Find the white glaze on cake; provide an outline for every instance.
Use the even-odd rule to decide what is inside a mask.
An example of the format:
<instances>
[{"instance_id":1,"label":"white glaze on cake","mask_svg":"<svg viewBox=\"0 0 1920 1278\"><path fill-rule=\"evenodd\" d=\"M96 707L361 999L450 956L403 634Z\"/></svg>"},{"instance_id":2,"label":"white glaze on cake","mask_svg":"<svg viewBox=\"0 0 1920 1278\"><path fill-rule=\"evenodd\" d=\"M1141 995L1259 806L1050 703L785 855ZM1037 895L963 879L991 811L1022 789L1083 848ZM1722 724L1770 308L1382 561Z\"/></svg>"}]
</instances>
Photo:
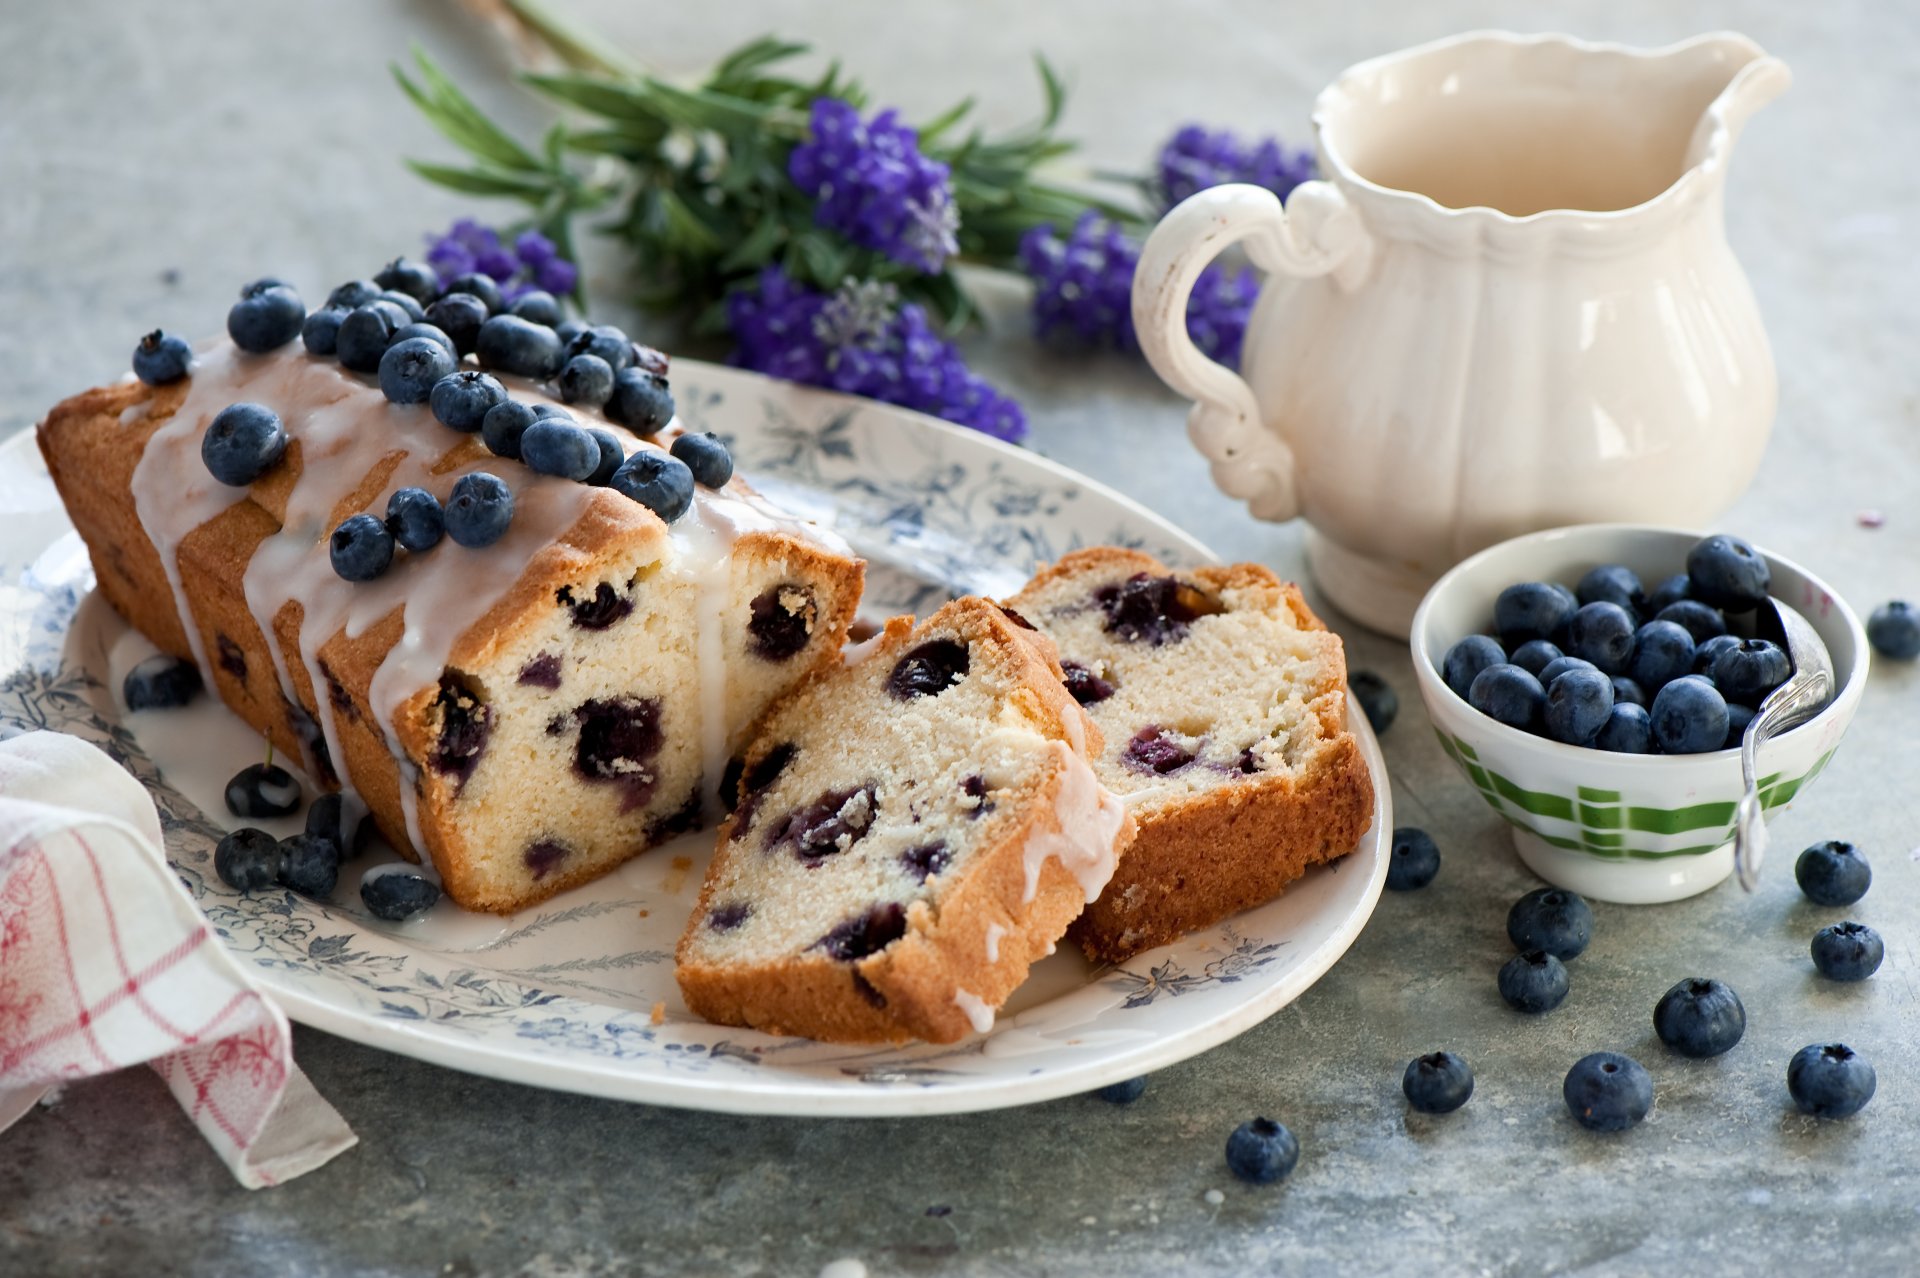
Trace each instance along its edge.
<instances>
[{"instance_id":1,"label":"white glaze on cake","mask_svg":"<svg viewBox=\"0 0 1920 1278\"><path fill-rule=\"evenodd\" d=\"M1126 805L1100 784L1087 760L1062 741L1050 742L1059 761L1060 783L1054 801L1058 829L1039 829L1028 835L1023 852L1025 879L1023 902L1034 900L1042 865L1050 857L1077 880L1088 903L1096 900L1112 876L1116 865L1115 842L1126 819Z\"/></svg>"},{"instance_id":2,"label":"white glaze on cake","mask_svg":"<svg viewBox=\"0 0 1920 1278\"><path fill-rule=\"evenodd\" d=\"M981 1034L989 1033L994 1026L996 1014L994 1007L964 988L960 988L954 993L953 1002L967 1017L974 1031Z\"/></svg>"}]
</instances>

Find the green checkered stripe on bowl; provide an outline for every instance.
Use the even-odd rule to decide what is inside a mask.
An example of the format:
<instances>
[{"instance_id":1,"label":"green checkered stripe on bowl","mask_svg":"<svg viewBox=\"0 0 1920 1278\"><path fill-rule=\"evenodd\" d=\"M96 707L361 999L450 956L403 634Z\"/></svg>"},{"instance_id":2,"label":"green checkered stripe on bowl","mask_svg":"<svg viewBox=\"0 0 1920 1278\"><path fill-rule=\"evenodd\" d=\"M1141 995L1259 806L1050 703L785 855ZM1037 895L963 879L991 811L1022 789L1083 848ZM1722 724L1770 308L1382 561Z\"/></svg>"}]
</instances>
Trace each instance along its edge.
<instances>
[{"instance_id":1,"label":"green checkered stripe on bowl","mask_svg":"<svg viewBox=\"0 0 1920 1278\"><path fill-rule=\"evenodd\" d=\"M1468 742L1438 731L1442 747L1501 817L1557 847L1606 859L1659 859L1706 854L1732 841L1736 804L1730 800L1669 809L1627 805L1618 791L1579 786L1574 796L1525 789L1483 765ZM1759 790L1763 809L1770 811L1787 803L1826 766L1833 753L1830 749L1802 776L1789 779L1778 773L1760 779Z\"/></svg>"}]
</instances>

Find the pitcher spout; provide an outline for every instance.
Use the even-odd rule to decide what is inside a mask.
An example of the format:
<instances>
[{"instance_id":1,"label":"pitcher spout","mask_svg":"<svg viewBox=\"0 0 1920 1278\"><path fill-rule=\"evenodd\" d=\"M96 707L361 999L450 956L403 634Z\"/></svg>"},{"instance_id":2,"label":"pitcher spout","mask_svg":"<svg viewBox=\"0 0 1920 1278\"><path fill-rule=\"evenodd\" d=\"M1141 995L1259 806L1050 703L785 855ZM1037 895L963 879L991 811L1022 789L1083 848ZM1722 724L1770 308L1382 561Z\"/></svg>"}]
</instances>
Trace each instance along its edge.
<instances>
[{"instance_id":1,"label":"pitcher spout","mask_svg":"<svg viewBox=\"0 0 1920 1278\"><path fill-rule=\"evenodd\" d=\"M1746 37L1728 32L1699 37L1675 49L1676 54L1700 57L1699 75L1720 81L1718 91L1700 114L1683 160L1687 169L1721 168L1751 117L1791 85L1792 73L1783 61L1767 54Z\"/></svg>"}]
</instances>

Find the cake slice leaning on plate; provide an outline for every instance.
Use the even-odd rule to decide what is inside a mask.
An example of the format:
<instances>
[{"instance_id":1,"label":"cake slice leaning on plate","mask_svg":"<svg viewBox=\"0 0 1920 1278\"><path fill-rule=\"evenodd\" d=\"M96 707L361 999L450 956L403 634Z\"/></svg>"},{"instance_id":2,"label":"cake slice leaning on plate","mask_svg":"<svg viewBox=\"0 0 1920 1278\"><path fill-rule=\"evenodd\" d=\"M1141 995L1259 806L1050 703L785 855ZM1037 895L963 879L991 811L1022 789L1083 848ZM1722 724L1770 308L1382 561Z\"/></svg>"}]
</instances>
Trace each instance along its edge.
<instances>
[{"instance_id":1,"label":"cake slice leaning on plate","mask_svg":"<svg viewBox=\"0 0 1920 1278\"><path fill-rule=\"evenodd\" d=\"M1124 798L1140 829L1105 893L1076 923L1070 936L1095 960L1117 962L1272 899L1310 867L1351 850L1369 823L1373 797L1370 773L1347 725L1343 645L1308 609L1297 587L1252 563L1175 572L1148 554L1108 547L1073 552L1036 576L1007 606L1056 642L1067 687L1099 726L1106 742L1094 765L1103 783Z\"/></svg>"},{"instance_id":2,"label":"cake slice leaning on plate","mask_svg":"<svg viewBox=\"0 0 1920 1278\"><path fill-rule=\"evenodd\" d=\"M839 541L775 509L736 479L717 489L702 487L671 521L613 487L542 473L438 422L426 404L390 403L374 380L294 347L252 355L225 343L199 355L186 379L155 387L128 380L60 403L39 427L39 444L108 601L162 650L197 663L207 687L324 785L342 784L364 802L393 846L433 861L451 898L469 908L508 912L590 878L700 820L702 798L765 705L816 667L835 662L861 590L862 566ZM453 533L421 552L398 551L372 580L345 580L329 560L332 533L359 511L380 519L397 490L422 487L446 507L458 483L490 474L511 497L511 520L489 545L457 544ZM283 424L285 453L249 483L225 484L210 473L202 442L214 417L238 401L264 405ZM574 413L626 456L660 454L677 429L644 440L577 407ZM559 407L529 380L500 376L515 401L545 410Z\"/></svg>"},{"instance_id":3,"label":"cake slice leaning on plate","mask_svg":"<svg viewBox=\"0 0 1920 1278\"><path fill-rule=\"evenodd\" d=\"M744 760L737 799L677 955L676 975L690 1009L711 1021L841 1042L923 1039L945 1043L990 1026L996 1009L1106 885L1134 826L1121 804L1096 781L1089 759L1101 749L1100 735L1065 690L1051 644L983 599L963 597L919 624L896 617L856 662L824 673L771 708Z\"/></svg>"}]
</instances>

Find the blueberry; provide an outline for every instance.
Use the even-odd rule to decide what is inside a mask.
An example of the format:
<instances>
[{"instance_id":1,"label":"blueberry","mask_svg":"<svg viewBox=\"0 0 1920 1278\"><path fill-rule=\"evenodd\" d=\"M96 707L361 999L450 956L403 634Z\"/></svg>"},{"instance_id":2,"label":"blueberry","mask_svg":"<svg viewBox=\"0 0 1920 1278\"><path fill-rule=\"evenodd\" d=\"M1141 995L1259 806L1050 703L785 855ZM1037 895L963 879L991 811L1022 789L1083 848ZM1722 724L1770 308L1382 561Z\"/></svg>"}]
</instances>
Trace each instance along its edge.
<instances>
[{"instance_id":1,"label":"blueberry","mask_svg":"<svg viewBox=\"0 0 1920 1278\"><path fill-rule=\"evenodd\" d=\"M1657 1036L1673 1051L1690 1058L1707 1058L1725 1053L1741 1040L1746 1026L1746 1016L1743 1005L1735 992L1721 981L1703 978L1689 978L1674 985L1661 998L1654 1009L1653 1020Z\"/></svg>"},{"instance_id":2,"label":"blueberry","mask_svg":"<svg viewBox=\"0 0 1920 1278\"><path fill-rule=\"evenodd\" d=\"M344 829L344 799L340 793L330 793L321 796L310 805L305 822L304 832L308 835L328 841L335 845L337 858L344 860L363 852L373 833L371 821L363 815L349 839Z\"/></svg>"},{"instance_id":3,"label":"blueberry","mask_svg":"<svg viewBox=\"0 0 1920 1278\"><path fill-rule=\"evenodd\" d=\"M562 342L563 352L569 355L573 354L572 345L579 336L587 331L588 325L578 320L567 319L554 326L554 331Z\"/></svg>"},{"instance_id":4,"label":"blueberry","mask_svg":"<svg viewBox=\"0 0 1920 1278\"><path fill-rule=\"evenodd\" d=\"M427 337L415 336L397 340L383 353L379 366L379 376L382 393L393 403L405 405L426 403L430 398L434 385L455 372L457 357L451 349Z\"/></svg>"},{"instance_id":5,"label":"blueberry","mask_svg":"<svg viewBox=\"0 0 1920 1278\"><path fill-rule=\"evenodd\" d=\"M1475 634L1461 639L1448 649L1441 664L1444 682L1463 700L1467 700L1472 683L1479 674L1490 666L1506 663L1506 652L1497 641L1488 636Z\"/></svg>"},{"instance_id":6,"label":"blueberry","mask_svg":"<svg viewBox=\"0 0 1920 1278\"><path fill-rule=\"evenodd\" d=\"M260 403L241 402L229 406L216 415L202 438L201 450L204 463L217 480L234 488L249 485L279 464L286 450L287 437L278 415Z\"/></svg>"},{"instance_id":7,"label":"blueberry","mask_svg":"<svg viewBox=\"0 0 1920 1278\"><path fill-rule=\"evenodd\" d=\"M1613 564L1597 566L1585 573L1575 587L1576 601L1582 605L1598 602L1608 602L1619 606L1633 615L1643 614L1647 609L1647 598L1639 576L1623 565Z\"/></svg>"},{"instance_id":8,"label":"blueberry","mask_svg":"<svg viewBox=\"0 0 1920 1278\"><path fill-rule=\"evenodd\" d=\"M167 384L187 377L193 358L192 349L184 338L156 329L144 336L136 347L132 359L133 370L140 381L152 387Z\"/></svg>"},{"instance_id":9,"label":"blueberry","mask_svg":"<svg viewBox=\"0 0 1920 1278\"><path fill-rule=\"evenodd\" d=\"M323 900L331 894L336 884L340 865L340 850L335 842L304 833L282 840L280 847L282 858L281 883L292 890L314 899Z\"/></svg>"},{"instance_id":10,"label":"blueberry","mask_svg":"<svg viewBox=\"0 0 1920 1278\"><path fill-rule=\"evenodd\" d=\"M360 893L362 901L372 914L384 920L397 922L406 920L430 908L440 899L441 891L438 885L416 873L396 871L369 875L361 882Z\"/></svg>"},{"instance_id":11,"label":"blueberry","mask_svg":"<svg viewBox=\"0 0 1920 1278\"><path fill-rule=\"evenodd\" d=\"M592 473L584 481L593 486L605 486L610 482L614 473L625 459L625 451L619 437L609 430L602 428L588 428L588 434L593 437L599 450L599 461Z\"/></svg>"},{"instance_id":12,"label":"blueberry","mask_svg":"<svg viewBox=\"0 0 1920 1278\"><path fill-rule=\"evenodd\" d=\"M395 332L391 346L415 338L425 338L437 344L454 360L456 368L459 362L459 353L451 337L443 330L430 322L412 322Z\"/></svg>"},{"instance_id":13,"label":"blueberry","mask_svg":"<svg viewBox=\"0 0 1920 1278\"><path fill-rule=\"evenodd\" d=\"M1820 974L1831 981L1855 982L1867 979L1878 969L1884 958L1884 942L1872 927L1849 921L1828 926L1815 934L1810 946L1811 957Z\"/></svg>"},{"instance_id":14,"label":"blueberry","mask_svg":"<svg viewBox=\"0 0 1920 1278\"><path fill-rule=\"evenodd\" d=\"M214 859L215 868L220 879L231 887L243 892L273 887L279 881L283 859L278 839L258 828L244 827L229 832L217 843Z\"/></svg>"},{"instance_id":15,"label":"blueberry","mask_svg":"<svg viewBox=\"0 0 1920 1278\"><path fill-rule=\"evenodd\" d=\"M376 300L390 304L407 317L407 322L412 323L425 322L425 310L420 301L404 291L393 289L385 289L376 295Z\"/></svg>"},{"instance_id":16,"label":"blueberry","mask_svg":"<svg viewBox=\"0 0 1920 1278\"><path fill-rule=\"evenodd\" d=\"M551 293L540 290L529 290L513 302L508 309L511 315L551 330L562 321L561 306Z\"/></svg>"},{"instance_id":17,"label":"blueberry","mask_svg":"<svg viewBox=\"0 0 1920 1278\"><path fill-rule=\"evenodd\" d=\"M1588 1130L1607 1132L1623 1131L1643 1121L1653 1106L1653 1087L1651 1077L1643 1066L1631 1057L1611 1052L1597 1052L1582 1058L1569 1071L1563 1085L1563 1097L1575 1121Z\"/></svg>"},{"instance_id":18,"label":"blueberry","mask_svg":"<svg viewBox=\"0 0 1920 1278\"><path fill-rule=\"evenodd\" d=\"M1541 673L1548 665L1564 656L1560 648L1549 640L1535 639L1526 642L1515 648L1510 658L1511 663L1526 670L1537 678L1541 678Z\"/></svg>"},{"instance_id":19,"label":"blueberry","mask_svg":"<svg viewBox=\"0 0 1920 1278\"><path fill-rule=\"evenodd\" d=\"M1123 761L1138 771L1163 776L1177 772L1194 762L1195 754L1156 726L1148 726L1136 732L1123 752Z\"/></svg>"},{"instance_id":20,"label":"blueberry","mask_svg":"<svg viewBox=\"0 0 1920 1278\"><path fill-rule=\"evenodd\" d=\"M1101 1100L1120 1105L1129 1104L1139 1099L1147 1090L1147 1078L1142 1076L1117 1082L1098 1089L1094 1094Z\"/></svg>"},{"instance_id":21,"label":"blueberry","mask_svg":"<svg viewBox=\"0 0 1920 1278\"><path fill-rule=\"evenodd\" d=\"M306 318L301 329L301 337L304 348L310 353L319 356L332 356L336 354L338 331L348 312L345 308L327 307L310 313Z\"/></svg>"},{"instance_id":22,"label":"blueberry","mask_svg":"<svg viewBox=\"0 0 1920 1278\"><path fill-rule=\"evenodd\" d=\"M1797 1108L1808 1115L1824 1118L1846 1118L1858 1113L1873 1097L1877 1084L1875 1071L1867 1061L1847 1045L1835 1043L1802 1047L1790 1060L1787 1071L1788 1090Z\"/></svg>"},{"instance_id":23,"label":"blueberry","mask_svg":"<svg viewBox=\"0 0 1920 1278\"><path fill-rule=\"evenodd\" d=\"M569 404L583 404L593 407L603 406L613 393L615 372L604 359L592 354L577 354L568 358L555 379L555 385L562 399Z\"/></svg>"},{"instance_id":24,"label":"blueberry","mask_svg":"<svg viewBox=\"0 0 1920 1278\"><path fill-rule=\"evenodd\" d=\"M330 292L324 305L327 309L338 309L349 312L375 300L382 290L371 280L355 279L339 285Z\"/></svg>"},{"instance_id":25,"label":"blueberry","mask_svg":"<svg viewBox=\"0 0 1920 1278\"><path fill-rule=\"evenodd\" d=\"M933 639L913 647L898 659L886 682L887 692L896 700L907 701L926 696L939 696L964 680L970 669L970 650L967 644L950 639Z\"/></svg>"},{"instance_id":26,"label":"blueberry","mask_svg":"<svg viewBox=\"0 0 1920 1278\"><path fill-rule=\"evenodd\" d=\"M1850 905L1863 897L1873 882L1871 866L1854 845L1846 841L1833 840L1809 846L1799 855L1795 865L1795 877L1804 895L1815 904L1830 907Z\"/></svg>"},{"instance_id":27,"label":"blueberry","mask_svg":"<svg viewBox=\"0 0 1920 1278\"><path fill-rule=\"evenodd\" d=\"M1579 746L1591 746L1608 721L1613 703L1613 690L1610 678L1597 670L1575 669L1562 674L1547 688L1543 719L1547 734L1556 741Z\"/></svg>"},{"instance_id":28,"label":"blueberry","mask_svg":"<svg viewBox=\"0 0 1920 1278\"><path fill-rule=\"evenodd\" d=\"M289 815L298 809L301 799L301 789L290 773L276 765L262 763L245 767L227 783L224 796L227 808L233 815L245 818L275 818Z\"/></svg>"},{"instance_id":29,"label":"blueberry","mask_svg":"<svg viewBox=\"0 0 1920 1278\"><path fill-rule=\"evenodd\" d=\"M539 380L549 377L559 368L561 353L559 339L550 328L545 328L517 315L494 315L483 324L477 336L475 351L481 366Z\"/></svg>"},{"instance_id":30,"label":"blueberry","mask_svg":"<svg viewBox=\"0 0 1920 1278\"><path fill-rule=\"evenodd\" d=\"M507 401L507 390L497 379L486 373L470 369L455 372L434 385L429 398L430 407L436 419L450 428L467 433L479 432L489 410Z\"/></svg>"},{"instance_id":31,"label":"blueberry","mask_svg":"<svg viewBox=\"0 0 1920 1278\"><path fill-rule=\"evenodd\" d=\"M1729 719L1726 701L1713 685L1699 675L1688 675L1672 681L1657 693L1649 713L1654 734L1664 752L1674 754L1700 753L1721 750L1727 738Z\"/></svg>"},{"instance_id":32,"label":"blueberry","mask_svg":"<svg viewBox=\"0 0 1920 1278\"><path fill-rule=\"evenodd\" d=\"M608 419L640 435L655 434L674 417L675 403L664 378L632 366L616 375L613 394L603 409Z\"/></svg>"},{"instance_id":33,"label":"blueberry","mask_svg":"<svg viewBox=\"0 0 1920 1278\"><path fill-rule=\"evenodd\" d=\"M1539 672L1538 676L1543 688L1547 687L1562 674L1574 669L1598 670L1592 663L1579 657L1563 656L1550 662Z\"/></svg>"},{"instance_id":34,"label":"blueberry","mask_svg":"<svg viewBox=\"0 0 1920 1278\"><path fill-rule=\"evenodd\" d=\"M558 326L556 332L561 333L568 355L593 354L606 362L615 375L633 364L633 343L621 329L610 325L578 326L569 326L572 331L563 333Z\"/></svg>"},{"instance_id":35,"label":"blueberry","mask_svg":"<svg viewBox=\"0 0 1920 1278\"><path fill-rule=\"evenodd\" d=\"M292 288L276 280L264 279L247 285L228 314L227 326L230 337L241 349L257 353L271 351L291 341L300 333L306 317L306 308L299 296Z\"/></svg>"},{"instance_id":36,"label":"blueberry","mask_svg":"<svg viewBox=\"0 0 1920 1278\"><path fill-rule=\"evenodd\" d=\"M1720 652L1710 672L1716 686L1725 699L1757 707L1771 691L1785 683L1792 673L1791 659L1781 647L1765 639L1749 638Z\"/></svg>"},{"instance_id":37,"label":"blueberry","mask_svg":"<svg viewBox=\"0 0 1920 1278\"><path fill-rule=\"evenodd\" d=\"M1570 989L1569 974L1560 959L1542 950L1531 950L1517 955L1502 966L1497 976L1497 986L1502 999L1515 1010L1529 1014L1542 1014L1560 1006Z\"/></svg>"},{"instance_id":38,"label":"blueberry","mask_svg":"<svg viewBox=\"0 0 1920 1278\"><path fill-rule=\"evenodd\" d=\"M1230 1170L1241 1179L1256 1184L1271 1183L1285 1178L1297 1165L1300 1150L1297 1140L1286 1126L1262 1117L1257 1117L1239 1126L1231 1135L1226 1146L1226 1161Z\"/></svg>"},{"instance_id":39,"label":"blueberry","mask_svg":"<svg viewBox=\"0 0 1920 1278\"><path fill-rule=\"evenodd\" d=\"M1593 663L1603 673L1610 675L1627 673L1634 647L1635 629L1633 618L1623 608L1611 603L1599 602L1580 607L1569 624L1567 652Z\"/></svg>"},{"instance_id":40,"label":"blueberry","mask_svg":"<svg viewBox=\"0 0 1920 1278\"><path fill-rule=\"evenodd\" d=\"M501 313L504 307L502 296L497 281L485 273L476 271L459 275L447 285L444 295L464 294L476 297L486 308L489 315Z\"/></svg>"},{"instance_id":41,"label":"blueberry","mask_svg":"<svg viewBox=\"0 0 1920 1278\"><path fill-rule=\"evenodd\" d=\"M1476 677L1469 691L1468 700L1475 709L1502 723L1527 731L1536 731L1540 726L1545 704L1545 691L1533 676L1516 665L1499 664L1489 667Z\"/></svg>"},{"instance_id":42,"label":"blueberry","mask_svg":"<svg viewBox=\"0 0 1920 1278\"><path fill-rule=\"evenodd\" d=\"M423 304L433 299L440 291L440 282L437 274L431 266L405 258L397 258L375 275L374 282L380 289L397 291L407 294Z\"/></svg>"},{"instance_id":43,"label":"blueberry","mask_svg":"<svg viewBox=\"0 0 1920 1278\"><path fill-rule=\"evenodd\" d=\"M1709 674L1713 663L1724 651L1738 647L1741 641L1738 636L1723 633L1714 635L1699 643L1695 649L1689 672L1696 674Z\"/></svg>"},{"instance_id":44,"label":"blueberry","mask_svg":"<svg viewBox=\"0 0 1920 1278\"><path fill-rule=\"evenodd\" d=\"M456 543L469 548L482 548L492 544L505 534L512 520L514 505L513 492L504 481L487 472L473 472L461 477L454 485L444 510L445 532Z\"/></svg>"},{"instance_id":45,"label":"blueberry","mask_svg":"<svg viewBox=\"0 0 1920 1278\"><path fill-rule=\"evenodd\" d=\"M1909 603L1903 600L1893 600L1874 609L1866 626L1869 641L1874 650L1891 659L1909 662L1920 656L1920 616Z\"/></svg>"},{"instance_id":46,"label":"blueberry","mask_svg":"<svg viewBox=\"0 0 1920 1278\"><path fill-rule=\"evenodd\" d=\"M386 527L397 544L411 553L423 553L430 550L440 542L445 532L444 514L438 501L427 489L408 487L396 491L389 499L386 511Z\"/></svg>"},{"instance_id":47,"label":"blueberry","mask_svg":"<svg viewBox=\"0 0 1920 1278\"><path fill-rule=\"evenodd\" d=\"M538 418L526 428L520 439L521 460L535 472L575 480L584 480L598 468L601 460L600 445L587 431L570 421L555 417Z\"/></svg>"},{"instance_id":48,"label":"blueberry","mask_svg":"<svg viewBox=\"0 0 1920 1278\"><path fill-rule=\"evenodd\" d=\"M1423 1113L1442 1114L1455 1112L1470 1099L1474 1089L1472 1070L1463 1058L1449 1051L1440 1051L1418 1057L1408 1063L1402 1079L1402 1090L1412 1109Z\"/></svg>"},{"instance_id":49,"label":"blueberry","mask_svg":"<svg viewBox=\"0 0 1920 1278\"><path fill-rule=\"evenodd\" d=\"M1607 721L1594 741L1595 748L1611 752L1645 754L1654 752L1655 746L1649 712L1639 704L1616 700Z\"/></svg>"},{"instance_id":50,"label":"blueberry","mask_svg":"<svg viewBox=\"0 0 1920 1278\"><path fill-rule=\"evenodd\" d=\"M194 664L166 654L157 654L140 662L129 671L123 681L123 698L129 711L178 707L187 704L202 687L201 675Z\"/></svg>"},{"instance_id":51,"label":"blueberry","mask_svg":"<svg viewBox=\"0 0 1920 1278\"><path fill-rule=\"evenodd\" d=\"M337 575L350 582L370 581L384 574L391 564L396 539L382 521L369 513L358 513L341 522L329 537L330 562Z\"/></svg>"},{"instance_id":52,"label":"blueberry","mask_svg":"<svg viewBox=\"0 0 1920 1278\"><path fill-rule=\"evenodd\" d=\"M1675 603L1692 598L1690 581L1686 573L1680 573L1665 579L1648 593L1642 615L1657 615L1667 607Z\"/></svg>"},{"instance_id":53,"label":"blueberry","mask_svg":"<svg viewBox=\"0 0 1920 1278\"><path fill-rule=\"evenodd\" d=\"M1500 593L1495 602L1495 627L1503 642L1510 647L1535 639L1553 639L1564 630L1579 606L1572 593L1556 583L1530 582L1509 586Z\"/></svg>"},{"instance_id":54,"label":"blueberry","mask_svg":"<svg viewBox=\"0 0 1920 1278\"><path fill-rule=\"evenodd\" d=\"M569 410L558 405L547 403L538 403L533 406L533 413L536 418L559 418L569 422L575 421Z\"/></svg>"},{"instance_id":55,"label":"blueberry","mask_svg":"<svg viewBox=\"0 0 1920 1278\"><path fill-rule=\"evenodd\" d=\"M1770 584L1770 569L1765 559L1748 543L1741 538L1725 535L1714 535L1701 540L1689 550L1686 561L1691 597L1714 607L1736 612L1751 610L1766 601Z\"/></svg>"},{"instance_id":56,"label":"blueberry","mask_svg":"<svg viewBox=\"0 0 1920 1278\"><path fill-rule=\"evenodd\" d=\"M364 373L377 372L381 358L396 332L412 321L402 309L387 301L377 299L348 313L337 330L335 352L343 366L353 371Z\"/></svg>"},{"instance_id":57,"label":"blueberry","mask_svg":"<svg viewBox=\"0 0 1920 1278\"><path fill-rule=\"evenodd\" d=\"M522 440L525 432L539 417L531 407L518 401L504 400L487 411L482 419L481 430L485 444L495 455L514 460L520 459Z\"/></svg>"},{"instance_id":58,"label":"blueberry","mask_svg":"<svg viewBox=\"0 0 1920 1278\"><path fill-rule=\"evenodd\" d=\"M629 456L614 473L609 482L611 487L650 509L669 525L685 514L692 504L694 495L694 480L691 470L679 459L654 449L641 449Z\"/></svg>"},{"instance_id":59,"label":"blueberry","mask_svg":"<svg viewBox=\"0 0 1920 1278\"><path fill-rule=\"evenodd\" d=\"M1401 827L1393 831L1386 886L1389 891L1409 891L1424 888L1435 878L1440 867L1440 855L1436 844L1427 832L1417 827Z\"/></svg>"},{"instance_id":60,"label":"blueberry","mask_svg":"<svg viewBox=\"0 0 1920 1278\"><path fill-rule=\"evenodd\" d=\"M733 460L729 449L714 433L684 433L670 444L670 453L688 466L698 484L715 490L724 488L733 475Z\"/></svg>"},{"instance_id":61,"label":"blueberry","mask_svg":"<svg viewBox=\"0 0 1920 1278\"><path fill-rule=\"evenodd\" d=\"M1627 703L1645 708L1648 701L1646 693L1641 684L1632 678L1617 675L1610 678L1615 703Z\"/></svg>"},{"instance_id":62,"label":"blueberry","mask_svg":"<svg viewBox=\"0 0 1920 1278\"><path fill-rule=\"evenodd\" d=\"M1593 916L1587 902L1577 894L1560 888L1543 888L1527 893L1511 907L1507 920L1507 935L1518 951L1544 950L1562 961L1574 959L1586 949L1591 939Z\"/></svg>"},{"instance_id":63,"label":"blueberry","mask_svg":"<svg viewBox=\"0 0 1920 1278\"><path fill-rule=\"evenodd\" d=\"M1635 632L1628 673L1643 688L1657 690L1673 679L1691 672L1696 648L1692 635L1675 621L1656 619L1643 625Z\"/></svg>"},{"instance_id":64,"label":"blueberry","mask_svg":"<svg viewBox=\"0 0 1920 1278\"><path fill-rule=\"evenodd\" d=\"M1696 644L1703 644L1726 633L1726 622L1719 610L1696 600L1681 600L1660 610L1654 620L1676 623L1686 629Z\"/></svg>"},{"instance_id":65,"label":"blueberry","mask_svg":"<svg viewBox=\"0 0 1920 1278\"><path fill-rule=\"evenodd\" d=\"M1753 707L1735 702L1728 702L1727 707L1729 717L1727 738L1723 748L1730 749L1740 748L1746 731L1757 712Z\"/></svg>"}]
</instances>

